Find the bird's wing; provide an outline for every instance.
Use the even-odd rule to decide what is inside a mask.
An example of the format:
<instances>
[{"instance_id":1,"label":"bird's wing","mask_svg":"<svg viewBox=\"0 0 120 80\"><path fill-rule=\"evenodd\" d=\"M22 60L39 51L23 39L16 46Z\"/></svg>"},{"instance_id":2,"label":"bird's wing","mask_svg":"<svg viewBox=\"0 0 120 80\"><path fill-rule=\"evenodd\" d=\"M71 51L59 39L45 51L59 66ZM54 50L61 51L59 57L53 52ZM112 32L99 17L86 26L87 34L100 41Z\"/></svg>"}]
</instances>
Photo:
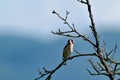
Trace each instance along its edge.
<instances>
[{"instance_id":1,"label":"bird's wing","mask_svg":"<svg viewBox=\"0 0 120 80\"><path fill-rule=\"evenodd\" d=\"M66 44L63 50L63 61L65 59L65 55L67 48L67 44Z\"/></svg>"}]
</instances>

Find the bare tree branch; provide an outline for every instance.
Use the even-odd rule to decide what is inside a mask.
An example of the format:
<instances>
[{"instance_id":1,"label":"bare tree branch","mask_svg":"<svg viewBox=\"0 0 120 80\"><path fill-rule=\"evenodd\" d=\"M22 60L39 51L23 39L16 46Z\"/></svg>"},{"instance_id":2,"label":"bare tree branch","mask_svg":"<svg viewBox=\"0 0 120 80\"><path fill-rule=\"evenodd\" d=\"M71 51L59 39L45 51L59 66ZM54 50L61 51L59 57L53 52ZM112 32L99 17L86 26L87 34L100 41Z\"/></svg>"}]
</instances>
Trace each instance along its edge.
<instances>
[{"instance_id":1,"label":"bare tree branch","mask_svg":"<svg viewBox=\"0 0 120 80\"><path fill-rule=\"evenodd\" d=\"M63 65L64 63L65 62L69 60L71 60L77 57L84 56L95 56L97 54L95 53L90 53L88 54L84 53L82 54L75 50L74 51L78 54L67 58L64 60L59 64L58 64L56 68L50 71L48 70L44 67L43 66L44 73L42 73L39 69L40 77L36 78L35 80L41 79L42 78L46 76L47 76L45 80L50 80L53 74L58 70L60 69L58 68L60 68L65 65Z\"/></svg>"},{"instance_id":2,"label":"bare tree branch","mask_svg":"<svg viewBox=\"0 0 120 80\"><path fill-rule=\"evenodd\" d=\"M94 76L95 75L103 75L107 76L107 74L105 73L93 73L88 69L86 70L90 73L89 74Z\"/></svg>"},{"instance_id":3,"label":"bare tree branch","mask_svg":"<svg viewBox=\"0 0 120 80\"><path fill-rule=\"evenodd\" d=\"M61 14L57 13L54 9L52 13L56 15L62 20L63 20L66 25L67 23L67 25L70 29L70 31L61 31L60 29L56 32L50 31L54 34L55 34L68 37L79 38L80 37L84 40L90 43L91 45L96 46L90 39L83 35L79 33L76 29L74 24L72 24L72 27L69 22L68 22L66 17L64 18L61 16L59 15ZM71 33L75 33L76 35L71 34ZM66 12L66 16L69 16L67 14Z\"/></svg>"},{"instance_id":4,"label":"bare tree branch","mask_svg":"<svg viewBox=\"0 0 120 80\"><path fill-rule=\"evenodd\" d=\"M94 70L99 74L100 72L97 67L93 62L91 59L89 61Z\"/></svg>"},{"instance_id":5,"label":"bare tree branch","mask_svg":"<svg viewBox=\"0 0 120 80\"><path fill-rule=\"evenodd\" d=\"M64 25L65 23L70 29L74 31L73 27L68 23L67 18L68 20L68 14L69 16L70 12L66 11L66 15L64 19L62 16L59 15L61 14L57 13L54 9L52 13L57 15L60 19L64 21Z\"/></svg>"},{"instance_id":6,"label":"bare tree branch","mask_svg":"<svg viewBox=\"0 0 120 80\"><path fill-rule=\"evenodd\" d=\"M117 46L116 44L114 49L113 49L109 52L106 51L106 44L104 41L102 46L101 48L100 41L98 40L100 40L97 32L96 27L93 16L91 6L89 0L76 0L79 2L87 6L87 8L89 15L90 23L90 27L89 25L91 32L92 30L92 34L94 38L94 41L90 39L84 35L78 32L78 31L73 23L71 24L69 23L67 19L68 19L68 14L69 16L70 12L66 11L66 13L65 17L62 17L59 13L54 10L53 11L52 13L54 14L64 22L64 24L66 24L69 29L70 30L62 31L59 29L56 32L52 31L50 31L54 34L67 37L77 38L81 38L85 41L86 41L91 44L95 51L92 53L82 54L79 52L75 50L73 51L77 54L76 55L69 57L64 60L59 64L52 70L47 70L44 66L43 68L44 72L42 72L39 70L40 77L36 78L35 80L41 79L42 78L46 76L45 80L50 80L53 74L63 66L64 62L69 61L67 60L71 60L78 57L87 56L91 56L93 58L98 58L98 61L96 61L96 65L91 59L89 60L90 64L94 70L95 72L96 73L92 73L88 68L87 71L88 71L90 75L103 75L109 77L110 80L115 80L115 76L118 75L120 75L120 62L116 61L114 58L116 52Z\"/></svg>"},{"instance_id":7,"label":"bare tree branch","mask_svg":"<svg viewBox=\"0 0 120 80\"><path fill-rule=\"evenodd\" d=\"M101 63L104 67L106 71L106 73L107 73L109 78L111 79L109 80L114 80L114 78L111 72L110 68L106 62L104 58L103 54L100 48L100 44L97 32L96 30L94 21L92 13L91 6L89 2L89 0L86 0L86 3L82 1L81 3L85 4L86 5L87 5L89 16L91 22L91 26L90 27L94 36L96 42L96 46L93 47L96 47L96 51L98 55L98 57ZM94 67L93 68L96 70ZM110 60L110 62L111 62L111 61Z\"/></svg>"}]
</instances>

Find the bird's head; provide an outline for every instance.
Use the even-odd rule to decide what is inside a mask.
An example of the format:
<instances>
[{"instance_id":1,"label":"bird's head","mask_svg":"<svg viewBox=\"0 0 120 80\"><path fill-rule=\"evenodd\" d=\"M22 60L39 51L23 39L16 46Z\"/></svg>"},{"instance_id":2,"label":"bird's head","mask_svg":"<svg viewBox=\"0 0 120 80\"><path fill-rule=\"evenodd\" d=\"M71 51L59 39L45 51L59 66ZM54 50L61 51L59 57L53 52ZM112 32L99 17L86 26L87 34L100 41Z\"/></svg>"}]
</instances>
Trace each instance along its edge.
<instances>
[{"instance_id":1,"label":"bird's head","mask_svg":"<svg viewBox=\"0 0 120 80\"><path fill-rule=\"evenodd\" d=\"M68 42L68 44L74 44L74 41L71 39L69 39Z\"/></svg>"}]
</instances>

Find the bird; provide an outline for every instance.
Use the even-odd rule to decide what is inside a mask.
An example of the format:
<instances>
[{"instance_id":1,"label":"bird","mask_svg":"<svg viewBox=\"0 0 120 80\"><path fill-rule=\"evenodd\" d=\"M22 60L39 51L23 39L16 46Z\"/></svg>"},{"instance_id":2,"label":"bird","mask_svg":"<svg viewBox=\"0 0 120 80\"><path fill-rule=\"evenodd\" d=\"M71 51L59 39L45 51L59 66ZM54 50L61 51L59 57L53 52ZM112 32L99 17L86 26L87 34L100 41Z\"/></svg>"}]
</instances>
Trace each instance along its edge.
<instances>
[{"instance_id":1,"label":"bird","mask_svg":"<svg viewBox=\"0 0 120 80\"><path fill-rule=\"evenodd\" d=\"M70 57L71 53L73 52L73 48L74 42L72 39L69 39L63 50L63 62L66 58ZM66 62L64 62L64 65L66 65Z\"/></svg>"}]
</instances>

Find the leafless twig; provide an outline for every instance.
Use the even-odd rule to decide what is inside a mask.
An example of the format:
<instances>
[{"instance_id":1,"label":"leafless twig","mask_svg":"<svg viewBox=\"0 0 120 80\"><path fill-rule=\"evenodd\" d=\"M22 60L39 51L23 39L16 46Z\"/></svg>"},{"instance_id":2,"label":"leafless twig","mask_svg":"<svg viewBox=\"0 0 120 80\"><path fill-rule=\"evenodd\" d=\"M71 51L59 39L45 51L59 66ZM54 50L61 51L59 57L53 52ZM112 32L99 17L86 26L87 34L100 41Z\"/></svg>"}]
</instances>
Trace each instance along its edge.
<instances>
[{"instance_id":1,"label":"leafless twig","mask_svg":"<svg viewBox=\"0 0 120 80\"><path fill-rule=\"evenodd\" d=\"M69 16L70 12L66 11L66 13L65 17L62 17L59 13L54 10L53 11L52 13L54 14L63 21L65 25L69 28L69 30L63 31L60 30L62 29L58 29L58 31L54 32L55 31L50 31L54 34L67 37L77 38L81 38L86 41L92 45L95 51L93 53L87 54L82 54L79 52L75 50L73 51L77 54L66 59L64 60L59 64L55 67L55 69L48 71L50 70L47 70L44 66L43 68L44 72L43 73L39 70L40 77L36 78L35 80L41 79L42 78L46 76L45 80L50 80L53 74L63 66L64 62L69 61L67 60L71 60L78 57L87 56L91 56L93 59L94 57L98 58L98 62L97 60L95 64L90 58L89 60L90 64L94 70L96 72L91 72L88 68L87 71L88 71L90 75L103 75L109 77L110 80L115 80L115 76L118 75L120 75L120 63L114 59L115 53L116 53L117 45L114 46L116 47L109 52L106 51L106 44L104 41L102 46L101 48L100 43L99 39L100 41L99 37L100 38L97 32L96 27L93 16L91 6L89 0L76 0L79 2L87 6L88 14L89 12L90 26L89 24L90 29L92 32L94 39L94 41L90 39L84 35L80 33L79 32L76 28L74 24L70 24L67 19L68 19L68 14Z\"/></svg>"}]
</instances>

